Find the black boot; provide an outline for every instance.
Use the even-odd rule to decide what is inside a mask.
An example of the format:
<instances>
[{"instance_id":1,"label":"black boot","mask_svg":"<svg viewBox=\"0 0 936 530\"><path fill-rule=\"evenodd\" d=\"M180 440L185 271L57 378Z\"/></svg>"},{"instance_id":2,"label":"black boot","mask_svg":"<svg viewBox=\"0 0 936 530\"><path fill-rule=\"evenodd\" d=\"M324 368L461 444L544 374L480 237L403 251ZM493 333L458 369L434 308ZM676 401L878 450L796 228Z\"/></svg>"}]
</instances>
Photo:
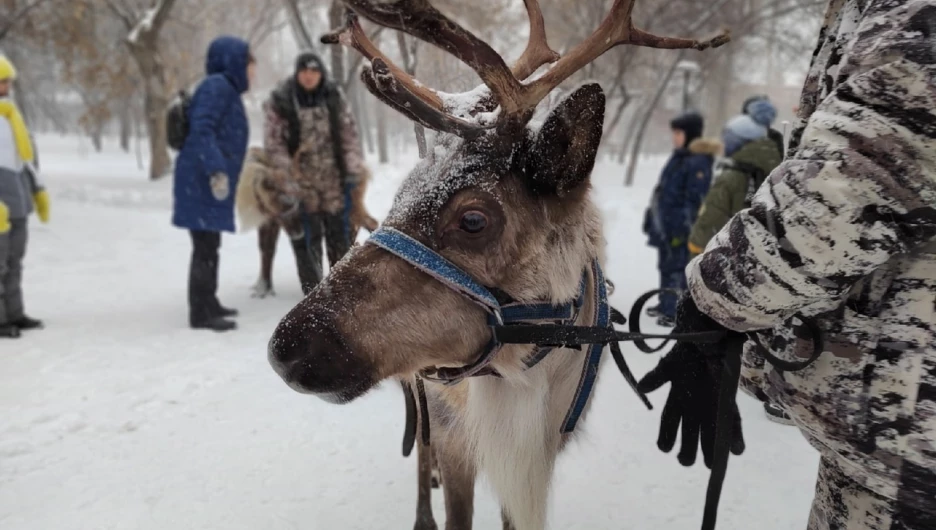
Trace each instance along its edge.
<instances>
[{"instance_id":1,"label":"black boot","mask_svg":"<svg viewBox=\"0 0 936 530\"><path fill-rule=\"evenodd\" d=\"M220 332L235 330L237 326L236 322L220 317L213 317L203 321L192 321L190 326L194 329L199 329L210 330Z\"/></svg>"},{"instance_id":2,"label":"black boot","mask_svg":"<svg viewBox=\"0 0 936 530\"><path fill-rule=\"evenodd\" d=\"M239 315L239 310L232 308L227 308L219 304L217 310L217 314L221 317L228 318L235 317Z\"/></svg>"},{"instance_id":3,"label":"black boot","mask_svg":"<svg viewBox=\"0 0 936 530\"><path fill-rule=\"evenodd\" d=\"M20 338L21 335L20 328L13 324L0 324L0 338L11 338L13 339Z\"/></svg>"},{"instance_id":4,"label":"black boot","mask_svg":"<svg viewBox=\"0 0 936 530\"><path fill-rule=\"evenodd\" d=\"M212 232L192 231L193 251L189 280L189 292L190 326L194 329L205 329L217 331L227 331L236 329L236 323L225 318L225 316L232 316L232 310L224 308L217 299L218 253L221 241L220 233Z\"/></svg>"},{"instance_id":5,"label":"black boot","mask_svg":"<svg viewBox=\"0 0 936 530\"><path fill-rule=\"evenodd\" d=\"M16 326L20 330L31 330L42 329L44 326L43 322L39 320L31 318L25 315L12 321L12 325Z\"/></svg>"}]
</instances>

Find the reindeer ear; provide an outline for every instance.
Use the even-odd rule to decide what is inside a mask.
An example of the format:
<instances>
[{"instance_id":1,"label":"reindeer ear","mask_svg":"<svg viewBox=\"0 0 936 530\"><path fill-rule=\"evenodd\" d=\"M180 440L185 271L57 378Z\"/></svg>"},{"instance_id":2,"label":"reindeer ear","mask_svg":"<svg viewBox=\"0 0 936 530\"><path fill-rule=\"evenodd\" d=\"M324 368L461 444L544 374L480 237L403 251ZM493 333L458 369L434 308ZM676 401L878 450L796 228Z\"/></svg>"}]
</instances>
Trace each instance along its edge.
<instances>
[{"instance_id":1,"label":"reindeer ear","mask_svg":"<svg viewBox=\"0 0 936 530\"><path fill-rule=\"evenodd\" d=\"M587 84L573 92L552 111L539 131L532 140L532 145L525 156L522 170L533 190L540 193L555 193L560 196L574 190L587 181L594 165L603 130L605 96L599 84Z\"/></svg>"}]
</instances>

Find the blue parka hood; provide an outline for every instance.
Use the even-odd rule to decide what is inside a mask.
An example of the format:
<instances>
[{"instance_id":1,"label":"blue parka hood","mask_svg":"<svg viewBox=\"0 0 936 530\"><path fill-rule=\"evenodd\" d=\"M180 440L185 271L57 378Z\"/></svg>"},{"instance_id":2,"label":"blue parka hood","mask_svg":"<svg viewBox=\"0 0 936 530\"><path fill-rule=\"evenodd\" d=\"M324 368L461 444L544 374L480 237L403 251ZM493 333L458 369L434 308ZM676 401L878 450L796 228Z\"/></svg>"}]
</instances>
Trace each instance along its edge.
<instances>
[{"instance_id":1,"label":"blue parka hood","mask_svg":"<svg viewBox=\"0 0 936 530\"><path fill-rule=\"evenodd\" d=\"M230 36L221 36L212 41L208 49L206 60L206 75L224 74L241 94L246 92L250 86L247 76L247 68L250 55L250 48L248 43L242 39Z\"/></svg>"}]
</instances>

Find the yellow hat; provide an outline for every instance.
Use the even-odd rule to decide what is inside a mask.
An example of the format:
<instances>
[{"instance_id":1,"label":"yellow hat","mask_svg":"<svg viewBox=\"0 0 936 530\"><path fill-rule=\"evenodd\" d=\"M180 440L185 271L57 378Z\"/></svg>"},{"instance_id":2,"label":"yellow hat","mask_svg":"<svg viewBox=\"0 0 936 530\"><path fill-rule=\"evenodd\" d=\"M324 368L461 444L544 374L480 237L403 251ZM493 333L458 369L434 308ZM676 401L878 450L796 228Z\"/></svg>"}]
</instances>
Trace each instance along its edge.
<instances>
[{"instance_id":1,"label":"yellow hat","mask_svg":"<svg viewBox=\"0 0 936 530\"><path fill-rule=\"evenodd\" d=\"M0 81L5 80L14 80L16 77L16 70L12 63L9 59L4 56L0 55Z\"/></svg>"}]
</instances>

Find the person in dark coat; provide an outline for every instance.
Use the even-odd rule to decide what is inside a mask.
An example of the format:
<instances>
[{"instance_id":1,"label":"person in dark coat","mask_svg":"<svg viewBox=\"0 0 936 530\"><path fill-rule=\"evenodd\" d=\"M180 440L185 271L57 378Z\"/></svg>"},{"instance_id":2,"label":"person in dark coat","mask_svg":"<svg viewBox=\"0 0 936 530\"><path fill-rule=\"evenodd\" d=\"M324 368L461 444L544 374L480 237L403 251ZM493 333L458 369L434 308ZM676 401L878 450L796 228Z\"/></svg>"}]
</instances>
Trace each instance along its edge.
<instances>
[{"instance_id":1,"label":"person in dark coat","mask_svg":"<svg viewBox=\"0 0 936 530\"><path fill-rule=\"evenodd\" d=\"M174 205L172 221L175 226L189 230L194 244L189 279L190 324L193 328L221 331L236 329L236 324L226 318L237 315L236 310L224 308L217 299L218 267L221 231L234 232L234 193L248 146L249 126L241 95L248 90L253 73L254 61L246 41L233 37L224 36L216 39L209 46L206 63L206 76L194 93L187 112L189 132L176 161L174 176Z\"/></svg>"},{"instance_id":2,"label":"person in dark coat","mask_svg":"<svg viewBox=\"0 0 936 530\"><path fill-rule=\"evenodd\" d=\"M700 207L711 183L714 158L722 149L719 141L701 137L704 125L703 118L698 113L690 112L679 116L671 122L675 150L662 171L659 183L655 189L644 222L644 231L648 236L650 245L659 250L660 289L667 289L660 297L660 305L649 309L649 315L659 317L658 324L669 327L673 325L678 294L687 287L684 270L689 261L688 236L696 219Z\"/></svg>"}]
</instances>

